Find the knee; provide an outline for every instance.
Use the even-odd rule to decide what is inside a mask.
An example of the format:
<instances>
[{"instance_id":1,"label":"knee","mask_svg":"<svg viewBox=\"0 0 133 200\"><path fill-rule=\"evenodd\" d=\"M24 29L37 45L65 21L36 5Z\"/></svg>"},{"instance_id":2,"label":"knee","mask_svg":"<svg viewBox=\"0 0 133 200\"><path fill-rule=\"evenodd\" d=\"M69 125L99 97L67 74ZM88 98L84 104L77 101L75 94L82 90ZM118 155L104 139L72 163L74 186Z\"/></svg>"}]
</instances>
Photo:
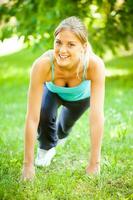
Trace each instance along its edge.
<instances>
[{"instance_id":1,"label":"knee","mask_svg":"<svg viewBox=\"0 0 133 200\"><path fill-rule=\"evenodd\" d=\"M65 124L61 123L58 123L58 129L60 133L60 131L66 133L70 131L73 125L74 124L70 122L68 123L63 123Z\"/></svg>"},{"instance_id":2,"label":"knee","mask_svg":"<svg viewBox=\"0 0 133 200\"><path fill-rule=\"evenodd\" d=\"M40 121L42 121L46 123L53 122L57 121L56 120L56 116L52 114L53 113L46 111L48 110L41 109L40 116Z\"/></svg>"}]
</instances>

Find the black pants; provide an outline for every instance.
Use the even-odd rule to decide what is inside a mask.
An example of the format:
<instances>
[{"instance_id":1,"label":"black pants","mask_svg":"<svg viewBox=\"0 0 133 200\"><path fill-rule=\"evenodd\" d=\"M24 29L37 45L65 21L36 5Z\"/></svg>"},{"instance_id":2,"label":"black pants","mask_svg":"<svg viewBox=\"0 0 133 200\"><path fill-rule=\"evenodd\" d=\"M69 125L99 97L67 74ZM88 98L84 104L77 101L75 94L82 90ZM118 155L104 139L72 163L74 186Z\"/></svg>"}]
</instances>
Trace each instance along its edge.
<instances>
[{"instance_id":1,"label":"black pants","mask_svg":"<svg viewBox=\"0 0 133 200\"><path fill-rule=\"evenodd\" d=\"M45 84L44 87L44 91L43 95L41 108L39 125L38 128L38 132L39 148L47 150L55 146L56 146L58 139L61 139L67 137L76 121L77 121L87 108L89 107L90 103L90 98L82 99L84 100L72 101L66 101L61 98L55 93L52 92L48 90L48 89ZM59 107L62 105L61 111L59 116L57 120L57 111Z\"/></svg>"}]
</instances>

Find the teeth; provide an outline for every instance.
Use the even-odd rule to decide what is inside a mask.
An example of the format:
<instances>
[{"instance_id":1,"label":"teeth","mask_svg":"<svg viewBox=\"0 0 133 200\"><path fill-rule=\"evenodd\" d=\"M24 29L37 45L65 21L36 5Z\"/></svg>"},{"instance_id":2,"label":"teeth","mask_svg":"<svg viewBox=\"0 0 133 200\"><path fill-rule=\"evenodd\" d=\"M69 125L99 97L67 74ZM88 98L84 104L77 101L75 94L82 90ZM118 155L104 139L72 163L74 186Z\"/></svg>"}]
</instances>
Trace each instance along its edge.
<instances>
[{"instance_id":1,"label":"teeth","mask_svg":"<svg viewBox=\"0 0 133 200\"><path fill-rule=\"evenodd\" d=\"M60 57L64 59L68 57L69 56L64 56L60 55Z\"/></svg>"}]
</instances>

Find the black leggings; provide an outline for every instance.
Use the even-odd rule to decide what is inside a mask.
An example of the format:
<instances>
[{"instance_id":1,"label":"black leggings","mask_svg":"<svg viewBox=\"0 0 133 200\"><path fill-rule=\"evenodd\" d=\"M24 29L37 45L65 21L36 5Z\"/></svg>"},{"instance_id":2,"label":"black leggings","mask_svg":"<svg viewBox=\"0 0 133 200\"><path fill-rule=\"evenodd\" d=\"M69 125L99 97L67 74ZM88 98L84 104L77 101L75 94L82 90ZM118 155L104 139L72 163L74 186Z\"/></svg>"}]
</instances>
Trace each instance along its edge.
<instances>
[{"instance_id":1,"label":"black leggings","mask_svg":"<svg viewBox=\"0 0 133 200\"><path fill-rule=\"evenodd\" d=\"M40 116L40 119L38 127L38 134L39 148L47 150L55 146L56 146L58 139L61 139L67 137L76 121L77 121L87 108L89 107L90 103L90 98L82 99L84 100L72 101L66 101L61 98L55 93L52 92L48 90L48 89L45 84L44 87L44 91L42 101ZM61 111L58 120L56 120L57 118L57 111L59 107L62 105Z\"/></svg>"}]
</instances>

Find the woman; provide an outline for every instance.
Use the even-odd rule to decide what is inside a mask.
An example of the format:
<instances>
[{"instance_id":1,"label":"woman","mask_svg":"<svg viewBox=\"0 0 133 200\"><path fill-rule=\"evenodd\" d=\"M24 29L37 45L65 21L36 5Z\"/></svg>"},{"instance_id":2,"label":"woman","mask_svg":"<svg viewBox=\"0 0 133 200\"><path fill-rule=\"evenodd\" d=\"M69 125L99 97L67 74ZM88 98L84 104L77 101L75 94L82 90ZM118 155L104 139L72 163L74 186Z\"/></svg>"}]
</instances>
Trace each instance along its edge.
<instances>
[{"instance_id":1,"label":"woman","mask_svg":"<svg viewBox=\"0 0 133 200\"><path fill-rule=\"evenodd\" d=\"M48 166L56 153L55 148L56 144L65 141L74 124L90 105L90 115L89 119L90 124L91 146L90 159L86 171L88 175L100 173L100 163L101 147L104 124L104 96L105 74L104 63L98 56L93 53L88 44L88 39L87 30L81 20L76 17L69 17L62 21L55 30L54 49L48 51L35 61L32 68L29 90L27 114L25 128L25 148L23 168L23 179L29 179L33 178L35 174L34 163L34 148L36 136L36 132L38 131L38 135L39 145L37 157L35 161L35 165L40 166ZM62 105L62 109L57 122L57 110L60 105Z\"/></svg>"}]
</instances>

